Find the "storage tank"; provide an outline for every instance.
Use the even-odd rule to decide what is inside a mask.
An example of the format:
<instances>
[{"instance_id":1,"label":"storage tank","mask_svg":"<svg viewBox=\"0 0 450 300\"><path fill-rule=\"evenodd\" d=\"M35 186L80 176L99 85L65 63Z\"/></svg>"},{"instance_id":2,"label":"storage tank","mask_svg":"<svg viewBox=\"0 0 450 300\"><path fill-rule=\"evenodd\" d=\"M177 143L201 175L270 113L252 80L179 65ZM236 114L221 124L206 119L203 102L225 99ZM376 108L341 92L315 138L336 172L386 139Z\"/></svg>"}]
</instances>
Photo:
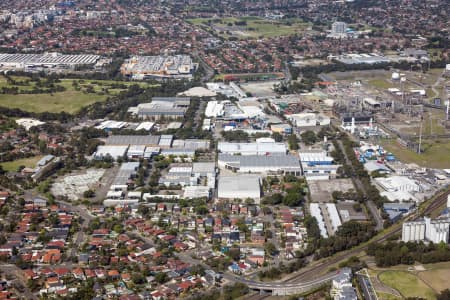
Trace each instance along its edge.
<instances>
[{"instance_id":1,"label":"storage tank","mask_svg":"<svg viewBox=\"0 0 450 300\"><path fill-rule=\"evenodd\" d=\"M393 72L391 77L393 81L394 80L399 80L400 78L400 74L396 72Z\"/></svg>"}]
</instances>

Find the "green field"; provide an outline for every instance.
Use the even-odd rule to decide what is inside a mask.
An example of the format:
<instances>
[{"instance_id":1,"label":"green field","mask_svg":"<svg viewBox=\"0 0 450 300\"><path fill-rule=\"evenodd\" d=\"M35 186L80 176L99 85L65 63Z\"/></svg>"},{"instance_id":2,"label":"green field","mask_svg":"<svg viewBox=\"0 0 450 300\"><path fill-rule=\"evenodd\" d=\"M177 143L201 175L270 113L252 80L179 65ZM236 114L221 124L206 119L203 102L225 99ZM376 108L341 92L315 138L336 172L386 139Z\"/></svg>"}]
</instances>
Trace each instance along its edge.
<instances>
[{"instance_id":1,"label":"green field","mask_svg":"<svg viewBox=\"0 0 450 300\"><path fill-rule=\"evenodd\" d=\"M402 294L402 296L406 298L411 297L420 297L426 299L436 299L436 296L433 290L429 287L421 280L413 274L407 272L401 271L385 271L379 274L380 280L385 284L395 289Z\"/></svg>"},{"instance_id":2,"label":"green field","mask_svg":"<svg viewBox=\"0 0 450 300\"><path fill-rule=\"evenodd\" d=\"M399 160L405 163L415 163L420 166L432 168L450 168L450 141L446 140L438 140L434 141L430 140L424 140L422 143L422 148L425 151L421 154L416 153L398 144L396 140L386 140L381 142L381 145L388 151L393 153L397 158Z\"/></svg>"},{"instance_id":3,"label":"green field","mask_svg":"<svg viewBox=\"0 0 450 300\"><path fill-rule=\"evenodd\" d=\"M34 157L19 159L14 161L1 163L1 165L3 169L9 172L13 172L17 171L20 166L24 166L30 168L35 168L37 163L43 156L36 156Z\"/></svg>"},{"instance_id":4,"label":"green field","mask_svg":"<svg viewBox=\"0 0 450 300\"><path fill-rule=\"evenodd\" d=\"M380 89L386 90L393 87L393 84L385 79L373 79L368 81L369 85L373 86Z\"/></svg>"},{"instance_id":5,"label":"green field","mask_svg":"<svg viewBox=\"0 0 450 300\"><path fill-rule=\"evenodd\" d=\"M188 19L187 21L195 25L204 27L206 29L211 29L222 36L227 37L233 36L239 38L259 38L268 37L285 36L303 32L307 28L308 24L298 19L269 20L256 17L246 17L236 18L230 17L228 18L204 18Z\"/></svg>"},{"instance_id":6,"label":"green field","mask_svg":"<svg viewBox=\"0 0 450 300\"><path fill-rule=\"evenodd\" d=\"M118 84L127 86L138 84L143 87L150 87L149 83L142 83L102 80L94 80L64 79L54 85L65 87L64 91L49 93L42 93L28 94L23 92L32 90L37 87L35 82L31 81L26 85L14 85L8 82L4 77L0 76L0 89L16 87L20 90L18 94L0 94L0 106L11 108L18 108L25 111L34 112L52 112L56 113L64 111L68 113L77 113L81 108L97 102L106 100L106 98L115 95L126 89L113 86ZM14 76L13 80L23 81L28 80L31 78ZM76 87L72 82L77 82Z\"/></svg>"}]
</instances>

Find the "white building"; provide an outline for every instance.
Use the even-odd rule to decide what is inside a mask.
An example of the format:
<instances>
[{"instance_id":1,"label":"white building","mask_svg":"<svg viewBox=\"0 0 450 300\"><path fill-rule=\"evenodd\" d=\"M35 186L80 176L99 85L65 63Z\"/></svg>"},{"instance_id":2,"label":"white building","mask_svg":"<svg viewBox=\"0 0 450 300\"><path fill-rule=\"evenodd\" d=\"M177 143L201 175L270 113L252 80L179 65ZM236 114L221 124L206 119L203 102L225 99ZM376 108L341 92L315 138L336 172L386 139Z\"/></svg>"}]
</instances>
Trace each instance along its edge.
<instances>
[{"instance_id":1,"label":"white building","mask_svg":"<svg viewBox=\"0 0 450 300\"><path fill-rule=\"evenodd\" d=\"M256 204L259 204L261 196L261 192L260 177L252 175L241 175L237 176L219 176L218 187L218 199L245 199L249 198L254 200Z\"/></svg>"},{"instance_id":2,"label":"white building","mask_svg":"<svg viewBox=\"0 0 450 300\"><path fill-rule=\"evenodd\" d=\"M316 218L320 231L322 237L327 238L328 236L328 234L325 226L325 222L323 217L322 212L320 208L318 203L311 203L310 206L310 212L312 217Z\"/></svg>"},{"instance_id":3,"label":"white building","mask_svg":"<svg viewBox=\"0 0 450 300\"><path fill-rule=\"evenodd\" d=\"M247 155L243 156L241 155L219 154L218 159L218 166L223 169L233 170L233 172L244 173L259 173L266 174L270 173L285 174L289 174L297 176L301 176L301 169L299 160L296 156L290 155L273 155L275 156L267 155Z\"/></svg>"},{"instance_id":4,"label":"white building","mask_svg":"<svg viewBox=\"0 0 450 300\"><path fill-rule=\"evenodd\" d=\"M419 221L407 222L403 223L402 234L402 239L404 242L413 241L420 241L427 240L434 243L439 243L441 242L448 243L449 239L450 225L450 218L438 219L432 219L425 217L424 220Z\"/></svg>"},{"instance_id":5,"label":"white building","mask_svg":"<svg viewBox=\"0 0 450 300\"><path fill-rule=\"evenodd\" d=\"M309 127L322 126L329 125L331 121L330 122L330 118L322 114L314 113L300 113L298 114L286 115L287 118L292 121L293 124L297 127Z\"/></svg>"},{"instance_id":6,"label":"white building","mask_svg":"<svg viewBox=\"0 0 450 300\"><path fill-rule=\"evenodd\" d=\"M287 146L283 143L276 143L274 139L268 138L261 138L257 139L255 143L243 143L221 142L218 143L218 151L224 154L228 154L235 155L233 154L246 155L285 155L287 152Z\"/></svg>"},{"instance_id":7,"label":"white building","mask_svg":"<svg viewBox=\"0 0 450 300\"><path fill-rule=\"evenodd\" d=\"M425 222L423 221L413 221L411 222L407 222L403 223L402 232L402 239L404 242L415 241L423 241L425 238Z\"/></svg>"},{"instance_id":8,"label":"white building","mask_svg":"<svg viewBox=\"0 0 450 300\"><path fill-rule=\"evenodd\" d=\"M416 184L416 182L415 181L404 176L392 176L390 177L385 177L387 178L380 177L375 179L375 180L384 190L389 191L400 191L415 192L419 192L420 190L420 186Z\"/></svg>"},{"instance_id":9,"label":"white building","mask_svg":"<svg viewBox=\"0 0 450 300\"><path fill-rule=\"evenodd\" d=\"M205 110L205 116L209 118L216 117L220 117L224 115L224 104L220 102L216 101L209 101Z\"/></svg>"},{"instance_id":10,"label":"white building","mask_svg":"<svg viewBox=\"0 0 450 300\"><path fill-rule=\"evenodd\" d=\"M345 22L333 22L331 31L333 34L341 34L346 33L347 25Z\"/></svg>"}]
</instances>

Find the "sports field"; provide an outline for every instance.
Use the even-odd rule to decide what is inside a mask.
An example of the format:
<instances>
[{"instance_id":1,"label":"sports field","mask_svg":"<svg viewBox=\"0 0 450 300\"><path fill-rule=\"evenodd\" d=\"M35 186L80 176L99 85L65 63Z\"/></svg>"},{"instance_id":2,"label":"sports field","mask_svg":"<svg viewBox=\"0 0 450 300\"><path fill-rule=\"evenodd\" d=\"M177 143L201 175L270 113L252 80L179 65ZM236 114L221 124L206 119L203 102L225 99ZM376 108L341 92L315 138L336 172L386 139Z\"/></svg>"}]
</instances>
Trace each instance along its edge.
<instances>
[{"instance_id":1,"label":"sports field","mask_svg":"<svg viewBox=\"0 0 450 300\"><path fill-rule=\"evenodd\" d=\"M133 82L129 82L102 80L96 80L64 79L54 85L64 87L65 90L52 93L26 93L26 91L31 91L36 88L40 88L45 89L45 87L38 87L36 82L27 77L20 77L14 76L12 79L23 82L28 82L25 84L12 84L7 81L5 77L0 76L0 89L5 88L18 88L18 94L0 93L0 106L11 108L17 108L25 111L34 112L52 112L56 113L64 111L68 113L77 113L81 108L97 102L106 100L109 97L115 95L124 90L129 86L137 83ZM138 85L151 87L148 83L139 83ZM40 80L45 81L45 79Z\"/></svg>"},{"instance_id":2,"label":"sports field","mask_svg":"<svg viewBox=\"0 0 450 300\"><path fill-rule=\"evenodd\" d=\"M230 17L228 18L204 18L188 19L187 21L195 25L201 26L207 29L212 29L217 33L225 37L233 36L239 38L257 38L268 37L285 36L303 32L309 25L299 19L270 20L257 17L244 17L238 18Z\"/></svg>"}]
</instances>

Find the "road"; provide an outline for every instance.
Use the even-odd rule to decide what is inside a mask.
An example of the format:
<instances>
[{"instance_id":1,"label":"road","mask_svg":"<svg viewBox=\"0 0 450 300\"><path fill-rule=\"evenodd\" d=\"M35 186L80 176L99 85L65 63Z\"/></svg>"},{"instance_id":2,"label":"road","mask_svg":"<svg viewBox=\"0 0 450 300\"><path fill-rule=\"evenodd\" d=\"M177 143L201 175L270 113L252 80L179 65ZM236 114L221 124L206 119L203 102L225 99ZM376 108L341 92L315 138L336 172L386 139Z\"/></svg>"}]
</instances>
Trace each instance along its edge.
<instances>
[{"instance_id":1,"label":"road","mask_svg":"<svg viewBox=\"0 0 450 300\"><path fill-rule=\"evenodd\" d=\"M376 223L376 230L379 231L383 229L384 227L384 222L382 218L379 213L378 209L373 201L369 200L365 202L367 207L370 211ZM352 180L358 189L362 191L363 192L365 196L367 196L367 192L364 186L361 181L358 177L353 177ZM348 157L341 140L337 140L337 142L341 151L344 155L345 160L348 165L352 166L352 164L349 158Z\"/></svg>"},{"instance_id":2,"label":"road","mask_svg":"<svg viewBox=\"0 0 450 300\"><path fill-rule=\"evenodd\" d=\"M198 59L200 66L201 64L205 72L201 79L201 82L207 82L215 75L215 71L203 60L196 50L192 53L194 58Z\"/></svg>"},{"instance_id":3,"label":"road","mask_svg":"<svg viewBox=\"0 0 450 300\"><path fill-rule=\"evenodd\" d=\"M73 235L73 246L69 249L67 257L77 256L78 247L79 248L82 242L86 240L85 230L88 226L91 220L93 220L95 217L90 214L89 213L86 207L78 205L75 206L68 202L59 200L55 200L59 205L63 207L67 207L71 211L75 212L81 217L79 221L80 226L80 230Z\"/></svg>"}]
</instances>

